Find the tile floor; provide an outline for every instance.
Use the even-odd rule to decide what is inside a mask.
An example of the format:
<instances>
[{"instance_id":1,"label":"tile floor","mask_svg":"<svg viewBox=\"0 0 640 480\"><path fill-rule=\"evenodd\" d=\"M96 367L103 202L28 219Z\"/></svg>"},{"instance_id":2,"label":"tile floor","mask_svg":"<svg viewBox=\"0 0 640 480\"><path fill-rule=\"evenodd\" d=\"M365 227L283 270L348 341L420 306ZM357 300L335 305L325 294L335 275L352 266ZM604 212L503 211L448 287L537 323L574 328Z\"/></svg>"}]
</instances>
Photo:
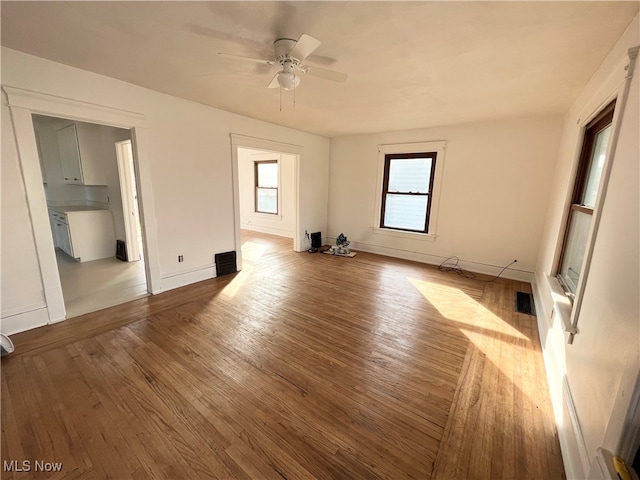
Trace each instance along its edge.
<instances>
[{"instance_id":1,"label":"tile floor","mask_svg":"<svg viewBox=\"0 0 640 480\"><path fill-rule=\"evenodd\" d=\"M67 317L70 318L94 311L127 302L147 295L146 275L143 261L133 262L123 262L114 257L110 258L81 263L77 262L60 250L56 250L56 255L61 281Z\"/></svg>"}]
</instances>

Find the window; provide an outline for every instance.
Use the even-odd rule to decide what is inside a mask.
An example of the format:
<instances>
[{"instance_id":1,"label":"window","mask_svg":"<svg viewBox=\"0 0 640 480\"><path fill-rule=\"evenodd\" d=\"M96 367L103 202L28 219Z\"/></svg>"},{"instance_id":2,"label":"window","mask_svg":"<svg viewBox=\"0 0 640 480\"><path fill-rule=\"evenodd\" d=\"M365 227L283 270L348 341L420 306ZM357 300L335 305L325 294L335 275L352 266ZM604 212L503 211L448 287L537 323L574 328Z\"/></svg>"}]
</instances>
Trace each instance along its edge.
<instances>
[{"instance_id":1,"label":"window","mask_svg":"<svg viewBox=\"0 0 640 480\"><path fill-rule=\"evenodd\" d=\"M436 152L423 153L386 154L385 158L380 223L381 228L427 233L429 232L429 223L436 163Z\"/></svg>"},{"instance_id":2,"label":"window","mask_svg":"<svg viewBox=\"0 0 640 480\"><path fill-rule=\"evenodd\" d=\"M266 161L255 161L255 211L259 213L278 214L278 162L275 160L270 160Z\"/></svg>"},{"instance_id":3,"label":"window","mask_svg":"<svg viewBox=\"0 0 640 480\"><path fill-rule=\"evenodd\" d=\"M565 233L563 246L559 262L558 273L558 278L570 298L575 297L587 245L588 238L591 228L593 215L610 136L615 104L614 102L609 105L587 125L583 142Z\"/></svg>"}]
</instances>

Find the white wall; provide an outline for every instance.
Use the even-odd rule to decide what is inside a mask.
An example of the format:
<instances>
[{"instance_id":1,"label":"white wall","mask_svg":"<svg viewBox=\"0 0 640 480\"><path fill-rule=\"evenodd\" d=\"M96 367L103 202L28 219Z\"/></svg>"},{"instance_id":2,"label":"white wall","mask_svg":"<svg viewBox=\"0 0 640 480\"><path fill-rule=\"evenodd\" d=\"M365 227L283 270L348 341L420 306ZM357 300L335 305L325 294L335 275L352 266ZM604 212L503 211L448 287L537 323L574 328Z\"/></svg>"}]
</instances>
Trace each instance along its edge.
<instances>
[{"instance_id":1,"label":"white wall","mask_svg":"<svg viewBox=\"0 0 640 480\"><path fill-rule=\"evenodd\" d=\"M12 129L9 109L5 106L3 97L2 113L1 148L2 157L1 162L1 230L2 234L0 252L2 263L0 271L2 284L1 309L3 319L22 314L28 315L32 312L40 311L46 306L39 267L37 263L33 232L30 221L29 212L25 199L26 195Z\"/></svg>"},{"instance_id":2,"label":"white wall","mask_svg":"<svg viewBox=\"0 0 640 480\"><path fill-rule=\"evenodd\" d=\"M295 155L260 151L244 148L238 148L239 193L240 197L240 215L242 228L281 236L292 237L295 233ZM277 215L259 213L255 212L255 178L254 163L259 160L277 160L279 165L280 184L279 189L279 211Z\"/></svg>"},{"instance_id":3,"label":"white wall","mask_svg":"<svg viewBox=\"0 0 640 480\"><path fill-rule=\"evenodd\" d=\"M300 166L300 218L304 220L300 238L305 229L326 230L328 187L329 139L255 120L145 89L113 79L3 48L2 53L2 84L23 89L141 114L145 117L145 133L149 145L147 151L155 209L154 214L157 226L158 258L162 289L167 289L214 275L213 254L235 249L231 147L230 133L296 145L303 149ZM3 195L11 200L2 203L3 223L7 217L14 217L12 228L3 228L2 299L11 302L12 311L19 313L42 301L41 286L37 286L33 273L39 269L21 178L11 121L2 121L3 157ZM23 255L4 255L5 246L17 246ZM177 255L184 255L184 263L177 263ZM21 292L18 297L9 299L11 292Z\"/></svg>"},{"instance_id":4,"label":"white wall","mask_svg":"<svg viewBox=\"0 0 640 480\"><path fill-rule=\"evenodd\" d=\"M102 162L107 176L107 195L108 205L112 213L114 221L114 231L116 239L124 240L126 239L121 191L115 143L120 141L131 140L131 134L130 130L100 126L100 133L102 144L100 145Z\"/></svg>"},{"instance_id":5,"label":"white wall","mask_svg":"<svg viewBox=\"0 0 640 480\"><path fill-rule=\"evenodd\" d=\"M640 45L640 25L637 16L566 115L557 165L536 272L535 287L539 326L568 478L583 478L587 476L597 447L602 446L615 452L636 377L640 370L639 251L640 239L638 183L639 179L639 76L637 64L623 117L590 269L585 287L577 334L572 345L566 345L562 317L554 278L559 249L561 244L568 199L571 193L581 141L581 123L606 101L608 95L618 90L620 83L609 81L612 74L621 79L626 75L622 69L628 48Z\"/></svg>"},{"instance_id":6,"label":"white wall","mask_svg":"<svg viewBox=\"0 0 640 480\"><path fill-rule=\"evenodd\" d=\"M534 271L560 135L561 117L542 117L499 121L417 130L335 138L331 140L329 235L332 239L342 232L351 240L354 248L436 264L453 255L458 255L464 268L477 272L494 273L514 259L519 260L515 268L528 272ZM380 217L376 209L376 198L381 194L377 185L378 145L446 140L446 148L438 214L437 237L435 241L408 240L374 233L371 229ZM506 276L528 278L523 272L507 271Z\"/></svg>"}]
</instances>

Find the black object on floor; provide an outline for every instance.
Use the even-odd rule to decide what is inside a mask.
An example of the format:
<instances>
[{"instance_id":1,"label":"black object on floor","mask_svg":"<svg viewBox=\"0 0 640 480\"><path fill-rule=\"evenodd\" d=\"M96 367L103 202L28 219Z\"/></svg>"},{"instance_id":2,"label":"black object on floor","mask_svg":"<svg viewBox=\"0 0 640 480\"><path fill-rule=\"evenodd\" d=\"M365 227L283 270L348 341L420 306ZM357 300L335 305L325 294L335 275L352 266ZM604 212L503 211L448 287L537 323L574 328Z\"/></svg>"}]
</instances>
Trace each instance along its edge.
<instances>
[{"instance_id":1,"label":"black object on floor","mask_svg":"<svg viewBox=\"0 0 640 480\"><path fill-rule=\"evenodd\" d=\"M123 261L128 261L126 246L125 242L122 240L117 240L116 247L116 258L117 258Z\"/></svg>"}]
</instances>

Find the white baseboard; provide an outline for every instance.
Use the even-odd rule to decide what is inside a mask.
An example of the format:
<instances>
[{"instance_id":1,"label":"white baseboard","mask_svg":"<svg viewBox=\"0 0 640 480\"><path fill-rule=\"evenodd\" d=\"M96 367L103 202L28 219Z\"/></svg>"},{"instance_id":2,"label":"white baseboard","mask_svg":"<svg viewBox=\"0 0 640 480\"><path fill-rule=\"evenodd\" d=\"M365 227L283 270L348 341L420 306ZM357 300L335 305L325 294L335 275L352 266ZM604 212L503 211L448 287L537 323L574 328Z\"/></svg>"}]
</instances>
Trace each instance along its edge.
<instances>
[{"instance_id":1,"label":"white baseboard","mask_svg":"<svg viewBox=\"0 0 640 480\"><path fill-rule=\"evenodd\" d=\"M213 264L196 269L167 276L161 277L161 289L163 292L216 277L215 267Z\"/></svg>"},{"instance_id":2,"label":"white baseboard","mask_svg":"<svg viewBox=\"0 0 640 480\"><path fill-rule=\"evenodd\" d=\"M37 309L5 317L0 320L0 331L6 335L11 335L49 324L49 314L46 307L42 307Z\"/></svg>"},{"instance_id":3,"label":"white baseboard","mask_svg":"<svg viewBox=\"0 0 640 480\"><path fill-rule=\"evenodd\" d=\"M545 367L559 441L566 475L567 479L575 479L584 478L589 469L589 459L588 452L578 417L570 386L565 374L560 375L564 368L559 369L565 362L564 355L558 351L557 342L565 342L564 328L559 332L555 331L550 312L542 297L539 285L535 280L532 284L537 316L537 323ZM560 333L563 337L547 339L549 334ZM563 323L558 318L554 320Z\"/></svg>"},{"instance_id":4,"label":"white baseboard","mask_svg":"<svg viewBox=\"0 0 640 480\"><path fill-rule=\"evenodd\" d=\"M245 224L247 223L241 225L241 228L247 230L252 231L256 231L262 233L285 237L290 238L294 238L294 232L289 230L281 229L270 227L262 226L254 224Z\"/></svg>"},{"instance_id":5,"label":"white baseboard","mask_svg":"<svg viewBox=\"0 0 640 480\"><path fill-rule=\"evenodd\" d=\"M447 258L439 256L423 253L370 244L354 241L350 241L350 247L354 250L377 254L400 259L409 260L432 265L439 265ZM461 259L459 264L466 270L476 273L490 275L497 275L503 267L482 264ZM533 272L508 268L501 274L501 278L506 278L531 283L533 280ZM326 243L331 244L335 244L335 237L326 237Z\"/></svg>"}]
</instances>

